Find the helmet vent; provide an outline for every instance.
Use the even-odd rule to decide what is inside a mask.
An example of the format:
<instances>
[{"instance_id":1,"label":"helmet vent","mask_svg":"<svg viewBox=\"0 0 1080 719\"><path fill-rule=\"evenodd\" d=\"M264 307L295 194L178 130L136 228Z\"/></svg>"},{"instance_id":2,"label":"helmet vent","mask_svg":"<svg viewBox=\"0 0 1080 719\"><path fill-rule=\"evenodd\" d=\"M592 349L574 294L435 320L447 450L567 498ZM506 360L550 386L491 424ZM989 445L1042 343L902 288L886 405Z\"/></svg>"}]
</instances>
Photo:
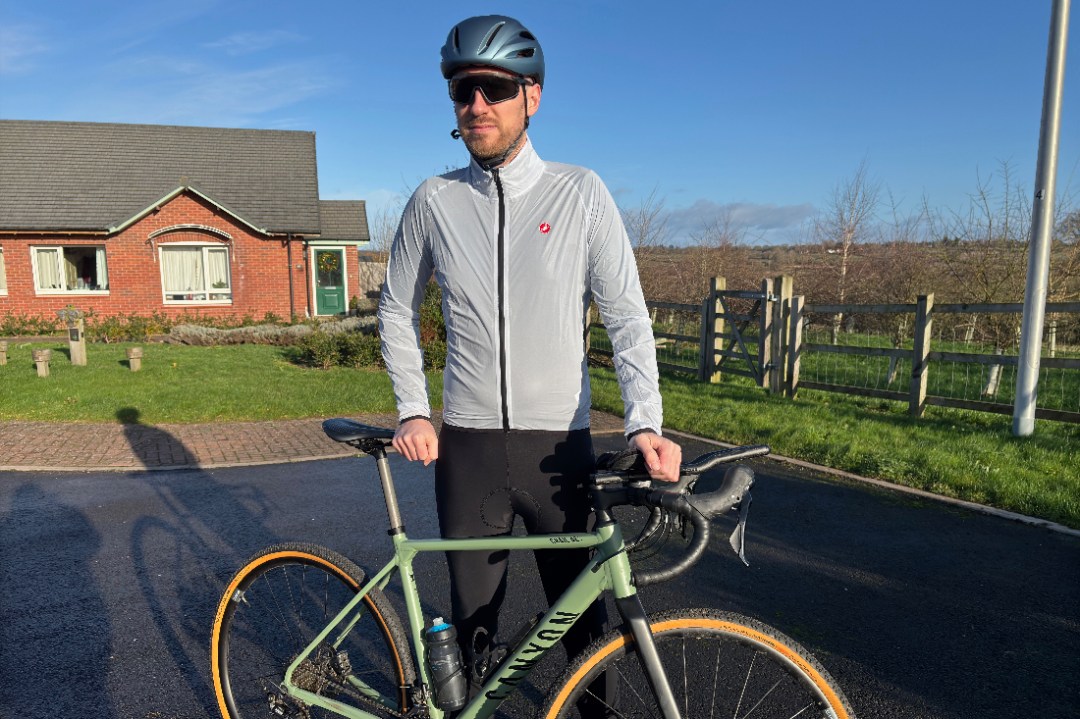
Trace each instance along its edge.
<instances>
[{"instance_id":1,"label":"helmet vent","mask_svg":"<svg viewBox=\"0 0 1080 719\"><path fill-rule=\"evenodd\" d=\"M534 56L535 52L534 48L528 48L522 50L515 54L515 57L530 58Z\"/></svg>"},{"instance_id":2,"label":"helmet vent","mask_svg":"<svg viewBox=\"0 0 1080 719\"><path fill-rule=\"evenodd\" d=\"M505 24L506 23L500 23L493 27L492 29L485 39L478 51L478 52L483 53L489 49L495 37Z\"/></svg>"},{"instance_id":3,"label":"helmet vent","mask_svg":"<svg viewBox=\"0 0 1080 719\"><path fill-rule=\"evenodd\" d=\"M519 33L520 37L528 40L535 41L536 39L534 35L528 31L524 30Z\"/></svg>"},{"instance_id":4,"label":"helmet vent","mask_svg":"<svg viewBox=\"0 0 1080 719\"><path fill-rule=\"evenodd\" d=\"M459 49L460 47L459 28L455 26L453 30L453 45L455 49Z\"/></svg>"}]
</instances>

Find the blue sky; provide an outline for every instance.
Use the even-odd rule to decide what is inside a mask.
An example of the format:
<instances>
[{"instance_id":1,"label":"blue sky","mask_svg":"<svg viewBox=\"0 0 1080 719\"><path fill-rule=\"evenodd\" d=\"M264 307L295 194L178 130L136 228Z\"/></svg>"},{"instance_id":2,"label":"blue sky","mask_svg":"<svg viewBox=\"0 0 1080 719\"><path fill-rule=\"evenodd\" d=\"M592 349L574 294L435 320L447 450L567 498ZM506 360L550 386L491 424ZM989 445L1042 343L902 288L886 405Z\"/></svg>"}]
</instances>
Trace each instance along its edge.
<instances>
[{"instance_id":1,"label":"blue sky","mask_svg":"<svg viewBox=\"0 0 1080 719\"><path fill-rule=\"evenodd\" d=\"M110 2L0 0L0 118L91 121L314 130L323 199L367 199L373 213L425 177L465 163L464 147L449 137L454 117L437 64L447 30L465 15L499 12L516 16L540 38L548 61L547 84L530 135L541 157L593 167L624 206L637 205L654 190L672 212L673 230L686 234L724 209L754 237L769 241L796 241L809 216L826 205L833 190L865 161L870 177L885 187L903 211L916 211L925 197L933 207L961 209L978 183L1008 163L1016 179L1030 189L1034 180L1051 0L907 0L895 3L853 1L573 2L296 2L229 0ZM1075 20L1067 70L1058 182L1059 191L1080 193L1080 53Z\"/></svg>"}]
</instances>

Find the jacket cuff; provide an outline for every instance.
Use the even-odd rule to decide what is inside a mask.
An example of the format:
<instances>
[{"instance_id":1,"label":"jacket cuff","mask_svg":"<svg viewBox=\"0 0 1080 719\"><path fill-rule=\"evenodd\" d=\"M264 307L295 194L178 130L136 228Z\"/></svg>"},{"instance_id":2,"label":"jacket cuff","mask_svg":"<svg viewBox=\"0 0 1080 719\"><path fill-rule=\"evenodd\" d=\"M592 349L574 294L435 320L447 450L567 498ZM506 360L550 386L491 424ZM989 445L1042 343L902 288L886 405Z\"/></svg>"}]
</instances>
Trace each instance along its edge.
<instances>
[{"instance_id":1,"label":"jacket cuff","mask_svg":"<svg viewBox=\"0 0 1080 719\"><path fill-rule=\"evenodd\" d=\"M648 432L655 434L658 436L662 436L661 431L654 429L650 427L643 427L625 434L626 439L628 442L636 435Z\"/></svg>"}]
</instances>

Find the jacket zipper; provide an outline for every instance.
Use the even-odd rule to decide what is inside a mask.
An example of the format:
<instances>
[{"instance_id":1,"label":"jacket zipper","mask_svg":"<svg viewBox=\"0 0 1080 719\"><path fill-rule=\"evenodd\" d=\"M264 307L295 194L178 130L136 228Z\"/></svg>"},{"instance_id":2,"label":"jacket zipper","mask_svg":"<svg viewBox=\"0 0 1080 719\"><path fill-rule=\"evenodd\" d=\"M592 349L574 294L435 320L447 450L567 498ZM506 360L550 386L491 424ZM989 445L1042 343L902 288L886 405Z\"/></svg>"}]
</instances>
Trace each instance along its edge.
<instances>
[{"instance_id":1,"label":"jacket zipper","mask_svg":"<svg viewBox=\"0 0 1080 719\"><path fill-rule=\"evenodd\" d=\"M498 286L497 290L499 321L499 349L501 402L502 416L502 427L505 431L510 429L508 406L506 343L505 318L505 306L506 298L504 294L505 238L505 197L498 169L493 169L492 173L496 185L499 204L499 219L497 253L498 269Z\"/></svg>"}]
</instances>

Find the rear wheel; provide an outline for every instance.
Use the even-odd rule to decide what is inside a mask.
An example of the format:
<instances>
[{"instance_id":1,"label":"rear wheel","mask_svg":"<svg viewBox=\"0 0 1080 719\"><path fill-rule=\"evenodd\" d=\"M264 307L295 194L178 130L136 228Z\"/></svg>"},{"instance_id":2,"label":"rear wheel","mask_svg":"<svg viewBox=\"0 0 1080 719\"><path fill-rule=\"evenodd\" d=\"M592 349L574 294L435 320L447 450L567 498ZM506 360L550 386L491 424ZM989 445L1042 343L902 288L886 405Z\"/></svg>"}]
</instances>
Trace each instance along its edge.
<instances>
[{"instance_id":1,"label":"rear wheel","mask_svg":"<svg viewBox=\"0 0 1080 719\"><path fill-rule=\"evenodd\" d=\"M854 714L845 697L819 662L794 641L774 629L749 618L713 610L694 609L664 612L649 617L654 641L682 719L725 717L761 719L854 719ZM552 691L542 715L545 719L613 716L622 719L658 719L663 716L651 690L629 634L613 632L595 643L571 665Z\"/></svg>"},{"instance_id":2,"label":"rear wheel","mask_svg":"<svg viewBox=\"0 0 1080 719\"><path fill-rule=\"evenodd\" d=\"M215 694L222 716L228 719L252 719L256 717L326 717L337 716L294 699L279 688L287 668L300 653L347 604L365 583L364 573L355 564L334 551L308 544L283 544L270 547L256 554L231 580L217 610L212 636L211 659ZM302 689L388 717L407 709L407 688L414 683L415 673L407 637L393 608L379 589L372 589L360 603L358 617L350 633L340 640L341 625L294 671L292 681Z\"/></svg>"}]
</instances>

